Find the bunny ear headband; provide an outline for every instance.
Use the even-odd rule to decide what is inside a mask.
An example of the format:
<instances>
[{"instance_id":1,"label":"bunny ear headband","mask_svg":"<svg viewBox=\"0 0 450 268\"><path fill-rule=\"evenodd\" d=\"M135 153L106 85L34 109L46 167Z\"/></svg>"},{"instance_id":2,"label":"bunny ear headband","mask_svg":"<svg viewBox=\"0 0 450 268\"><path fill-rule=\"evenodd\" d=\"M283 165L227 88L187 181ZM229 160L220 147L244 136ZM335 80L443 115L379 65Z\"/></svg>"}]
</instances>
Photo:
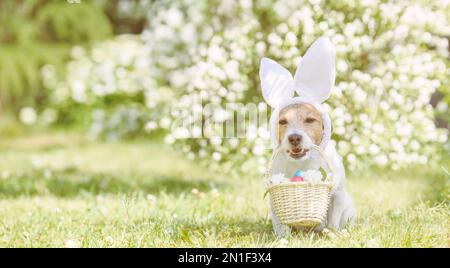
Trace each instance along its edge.
<instances>
[{"instance_id":1,"label":"bunny ear headband","mask_svg":"<svg viewBox=\"0 0 450 268\"><path fill-rule=\"evenodd\" d=\"M265 100L271 107L275 109L272 113L270 121L272 145L275 149L279 145L276 136L277 123L279 111L290 104L299 103L309 103L315 106L321 112L324 125L324 134L320 146L324 149L331 136L331 124L329 116L321 104L328 99L332 88L335 82L335 67L334 50L330 40L322 36L312 44L300 62L293 78L289 71L271 59L265 58L261 59L260 70L259 74L261 82L262 93ZM300 96L294 97L295 91Z\"/></svg>"}]
</instances>

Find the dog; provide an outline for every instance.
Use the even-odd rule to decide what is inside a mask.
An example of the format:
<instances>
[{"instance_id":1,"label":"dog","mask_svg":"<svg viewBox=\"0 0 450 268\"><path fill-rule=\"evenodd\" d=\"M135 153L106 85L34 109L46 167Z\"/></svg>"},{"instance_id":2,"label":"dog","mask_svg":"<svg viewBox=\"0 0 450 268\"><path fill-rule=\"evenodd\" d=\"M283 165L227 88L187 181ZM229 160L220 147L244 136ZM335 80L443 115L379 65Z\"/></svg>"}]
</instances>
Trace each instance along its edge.
<instances>
[{"instance_id":1,"label":"dog","mask_svg":"<svg viewBox=\"0 0 450 268\"><path fill-rule=\"evenodd\" d=\"M267 58L261 59L260 72L261 86L264 99L273 109L270 121L270 128L273 151L270 175L282 173L286 176L291 176L297 169L306 170L322 168L328 172L334 171L335 186L332 190L330 204L327 214L326 222L317 227L315 231L321 231L325 226L329 229L339 230L347 224L353 224L355 217L355 209L351 198L345 189L345 170L342 159L336 150L334 141L330 140L331 134L331 123L326 108L322 103L328 99L335 80L335 69L334 50L329 40L322 36L312 44L303 57L298 66L294 77L284 68L274 61ZM290 227L281 224L270 204L272 223L275 234L279 237L283 237L290 233ZM316 151L311 150L313 145L321 146L331 166L329 168ZM294 97L295 91L299 96Z\"/></svg>"}]
</instances>

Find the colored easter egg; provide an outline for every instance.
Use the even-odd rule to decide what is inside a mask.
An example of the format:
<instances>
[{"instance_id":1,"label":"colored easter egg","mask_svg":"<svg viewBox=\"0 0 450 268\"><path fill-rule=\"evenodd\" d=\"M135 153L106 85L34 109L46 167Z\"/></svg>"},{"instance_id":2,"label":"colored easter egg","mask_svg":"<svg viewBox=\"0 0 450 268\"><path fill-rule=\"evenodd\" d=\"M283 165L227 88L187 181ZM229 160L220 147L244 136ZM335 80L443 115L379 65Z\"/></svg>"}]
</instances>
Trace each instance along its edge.
<instances>
[{"instance_id":1,"label":"colored easter egg","mask_svg":"<svg viewBox=\"0 0 450 268\"><path fill-rule=\"evenodd\" d=\"M297 170L294 175L294 177L302 177L303 176L303 172L301 170Z\"/></svg>"},{"instance_id":2,"label":"colored easter egg","mask_svg":"<svg viewBox=\"0 0 450 268\"><path fill-rule=\"evenodd\" d=\"M304 181L303 177L299 176L295 176L289 181L294 182L299 182Z\"/></svg>"}]
</instances>

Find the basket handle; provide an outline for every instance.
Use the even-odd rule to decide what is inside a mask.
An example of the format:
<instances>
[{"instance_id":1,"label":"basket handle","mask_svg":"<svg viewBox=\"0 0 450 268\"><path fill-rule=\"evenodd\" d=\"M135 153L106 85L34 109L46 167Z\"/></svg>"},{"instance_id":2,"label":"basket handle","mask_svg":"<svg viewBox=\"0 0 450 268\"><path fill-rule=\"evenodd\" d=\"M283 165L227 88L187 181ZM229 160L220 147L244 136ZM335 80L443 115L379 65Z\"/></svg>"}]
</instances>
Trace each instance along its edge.
<instances>
[{"instance_id":1,"label":"basket handle","mask_svg":"<svg viewBox=\"0 0 450 268\"><path fill-rule=\"evenodd\" d=\"M333 185L333 188L335 188L335 185L334 185L336 182L334 179L335 174L336 176L336 171L334 170L334 166L332 165L331 164L329 160L326 156L325 153L321 147L317 145L313 144L312 143L312 148L318 151L320 156L322 157L331 173L331 177L327 172L327 176L324 181L332 183Z\"/></svg>"}]
</instances>

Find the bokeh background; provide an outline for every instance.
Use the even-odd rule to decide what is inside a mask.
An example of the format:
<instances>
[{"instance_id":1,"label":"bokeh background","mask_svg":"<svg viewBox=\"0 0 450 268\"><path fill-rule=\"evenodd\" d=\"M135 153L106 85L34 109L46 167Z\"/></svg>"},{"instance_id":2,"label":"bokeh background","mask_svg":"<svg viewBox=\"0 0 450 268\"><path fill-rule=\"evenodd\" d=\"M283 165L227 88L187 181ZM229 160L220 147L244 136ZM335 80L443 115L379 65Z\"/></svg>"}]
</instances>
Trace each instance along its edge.
<instances>
[{"instance_id":1,"label":"bokeh background","mask_svg":"<svg viewBox=\"0 0 450 268\"><path fill-rule=\"evenodd\" d=\"M261 102L258 75L259 60L263 56L273 58L293 71L300 57L316 38L323 35L330 37L337 50L337 82L329 102L338 148L351 169L363 166L388 166L395 169L412 164L425 164L435 160L444 147L448 148L448 133L444 128L448 126L449 83L449 1L344 1L337 3L322 1L291 2L249 1L83 1L1 1L1 87L2 135L13 135L28 131L14 121L28 126L51 127L75 127L85 131L93 138L112 140L126 139L137 136L164 137L164 141L180 149L191 159L199 158L213 165L240 163L244 171L263 170L267 156L267 130L254 125L256 134L245 140L223 140L219 137L203 140L182 139L176 135L186 130L170 127L173 119L187 117L189 108L199 106L198 97L215 104ZM219 107L213 111L217 121L226 120L231 113Z\"/></svg>"},{"instance_id":2,"label":"bokeh background","mask_svg":"<svg viewBox=\"0 0 450 268\"><path fill-rule=\"evenodd\" d=\"M161 189L183 191L179 180L161 180L161 165L170 169L170 163L159 163L157 169L143 169L143 173L154 172L155 176L137 184L128 177L93 177L80 184L73 182L84 171L76 168L90 163L74 160L73 149L90 144L93 161L112 155L117 149L126 159L128 152L140 159L137 143L161 144L167 152L166 162L170 162L173 153L185 161L183 165L200 165L201 169L237 177L243 176L256 177L265 171L270 150L267 128L250 125L251 133L246 139L224 139L219 136L206 139L187 139L182 136L189 130L172 126L174 120L187 117L191 109L201 109L199 99L218 105L211 113L217 122L222 122L242 110L226 111L220 106L226 103L256 103L261 112L270 112L262 102L258 73L260 59L264 56L274 59L293 72L301 56L315 39L327 35L336 47L337 81L327 105L333 122L333 137L350 174L397 172L385 179L400 178L412 170L427 170L421 177L438 176L436 180L428 178L438 201L448 203L450 71L450 4L449 0L381 1L267 1L177 0L173 1L127 0L5 0L0 2L0 137L2 141L3 161L0 184L0 195L7 197L59 195L64 197L86 192L96 196L114 189L113 194L129 190L155 195L160 194ZM217 189L208 183L187 184L185 191L198 195L204 191ZM105 169L122 162L105 160ZM44 155L54 149L59 152L51 157ZM100 186L106 180L112 184L111 188ZM39 179L27 181L30 176L44 178L42 183ZM68 244L87 241L73 238ZM158 154L159 150L152 147L149 151ZM53 173L59 174L52 183ZM144 153L149 158L158 157Z\"/></svg>"}]
</instances>

